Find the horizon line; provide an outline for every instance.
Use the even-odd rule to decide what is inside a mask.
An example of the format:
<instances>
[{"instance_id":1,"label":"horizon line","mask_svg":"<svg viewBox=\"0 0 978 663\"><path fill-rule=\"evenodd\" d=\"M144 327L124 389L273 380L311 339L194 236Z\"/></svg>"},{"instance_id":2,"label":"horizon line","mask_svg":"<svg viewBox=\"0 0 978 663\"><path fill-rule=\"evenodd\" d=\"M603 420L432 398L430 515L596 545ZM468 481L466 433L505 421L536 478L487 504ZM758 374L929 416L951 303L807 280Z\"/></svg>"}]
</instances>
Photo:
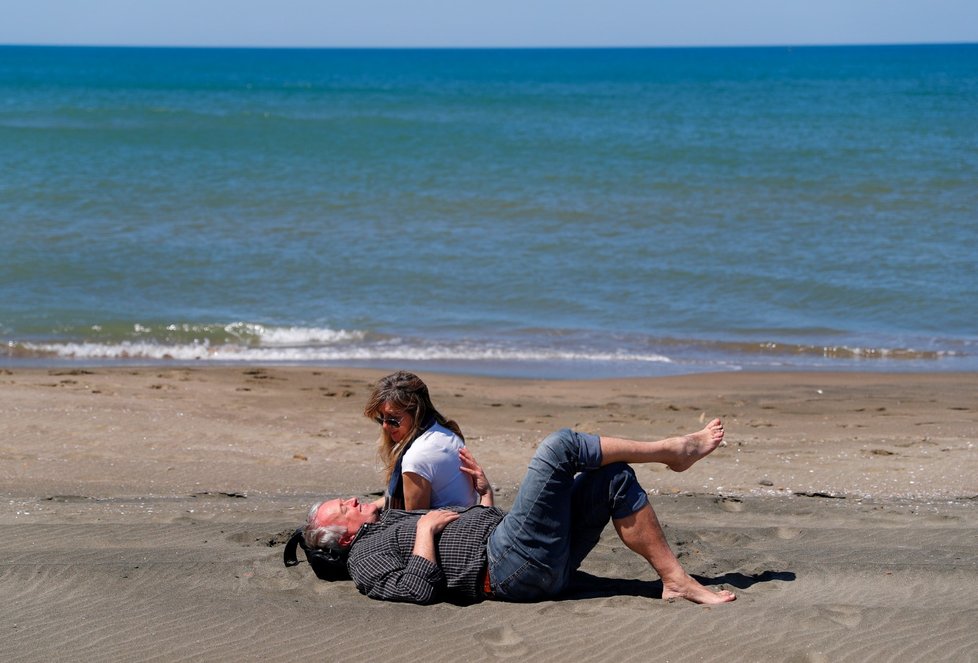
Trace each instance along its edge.
<instances>
[{"instance_id":1,"label":"horizon line","mask_svg":"<svg viewBox=\"0 0 978 663\"><path fill-rule=\"evenodd\" d=\"M0 43L0 48L86 48L220 50L429 50L622 50L685 49L810 48L853 48L931 46L967 46L978 45L978 41L908 41L904 42L774 43L754 44L682 44L660 45L512 45L433 45L429 46L409 45L271 45L141 44L109 43L102 44L74 43Z\"/></svg>"}]
</instances>

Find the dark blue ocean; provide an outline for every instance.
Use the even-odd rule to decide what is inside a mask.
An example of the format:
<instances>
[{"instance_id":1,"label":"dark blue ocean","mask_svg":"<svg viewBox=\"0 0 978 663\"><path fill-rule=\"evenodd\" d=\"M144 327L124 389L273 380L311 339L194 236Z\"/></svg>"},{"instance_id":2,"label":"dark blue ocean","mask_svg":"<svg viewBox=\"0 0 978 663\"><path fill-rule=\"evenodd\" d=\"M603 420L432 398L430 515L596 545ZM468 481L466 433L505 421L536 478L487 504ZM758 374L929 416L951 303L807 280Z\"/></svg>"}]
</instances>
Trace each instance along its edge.
<instances>
[{"instance_id":1,"label":"dark blue ocean","mask_svg":"<svg viewBox=\"0 0 978 663\"><path fill-rule=\"evenodd\" d=\"M273 362L390 367L530 377L595 377L737 370L978 370L978 45L884 47L525 50L277 50L0 47L0 365Z\"/></svg>"}]
</instances>

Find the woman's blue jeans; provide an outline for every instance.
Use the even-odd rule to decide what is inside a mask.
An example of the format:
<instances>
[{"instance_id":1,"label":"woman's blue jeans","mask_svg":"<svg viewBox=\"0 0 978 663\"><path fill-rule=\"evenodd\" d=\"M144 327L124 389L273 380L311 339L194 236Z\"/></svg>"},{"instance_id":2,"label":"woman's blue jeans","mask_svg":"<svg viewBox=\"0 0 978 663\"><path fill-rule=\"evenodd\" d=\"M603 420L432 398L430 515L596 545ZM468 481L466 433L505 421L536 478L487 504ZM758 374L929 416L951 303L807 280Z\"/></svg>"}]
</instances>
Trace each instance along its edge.
<instances>
[{"instance_id":1,"label":"woman's blue jeans","mask_svg":"<svg viewBox=\"0 0 978 663\"><path fill-rule=\"evenodd\" d=\"M601 467L600 437L564 429L548 436L538 447L510 511L491 534L487 543L489 574L494 598L512 601L530 601L553 596L565 588L571 575L597 543L609 520L627 517L648 504L647 496L628 464L616 463Z\"/></svg>"}]
</instances>

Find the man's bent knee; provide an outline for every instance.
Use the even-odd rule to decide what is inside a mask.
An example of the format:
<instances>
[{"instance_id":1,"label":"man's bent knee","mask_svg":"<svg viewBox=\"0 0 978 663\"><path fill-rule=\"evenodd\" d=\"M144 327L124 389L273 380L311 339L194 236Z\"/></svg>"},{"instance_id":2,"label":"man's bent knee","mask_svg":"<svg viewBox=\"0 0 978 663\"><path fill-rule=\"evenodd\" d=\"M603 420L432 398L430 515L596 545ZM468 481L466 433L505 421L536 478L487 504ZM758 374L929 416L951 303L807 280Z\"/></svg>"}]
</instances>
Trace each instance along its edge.
<instances>
[{"instance_id":1,"label":"man's bent knee","mask_svg":"<svg viewBox=\"0 0 978 663\"><path fill-rule=\"evenodd\" d=\"M595 435L573 431L565 428L547 436L538 446L535 457L555 467L564 467L575 472L596 469L601 466L601 459L600 438Z\"/></svg>"},{"instance_id":2,"label":"man's bent knee","mask_svg":"<svg viewBox=\"0 0 978 663\"><path fill-rule=\"evenodd\" d=\"M632 467L624 463L615 463L604 467L600 471L609 473L608 484L608 500L612 519L618 519L623 518L633 514L649 503L646 492L639 483Z\"/></svg>"}]
</instances>

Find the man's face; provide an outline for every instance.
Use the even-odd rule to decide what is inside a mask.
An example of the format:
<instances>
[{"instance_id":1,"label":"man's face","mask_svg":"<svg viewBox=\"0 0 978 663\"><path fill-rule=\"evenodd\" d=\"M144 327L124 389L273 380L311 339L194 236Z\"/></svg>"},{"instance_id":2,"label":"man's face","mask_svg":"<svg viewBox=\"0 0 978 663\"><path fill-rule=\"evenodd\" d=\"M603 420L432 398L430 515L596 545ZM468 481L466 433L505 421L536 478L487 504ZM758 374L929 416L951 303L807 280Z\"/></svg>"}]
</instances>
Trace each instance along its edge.
<instances>
[{"instance_id":1,"label":"man's face","mask_svg":"<svg viewBox=\"0 0 978 663\"><path fill-rule=\"evenodd\" d=\"M375 503L360 503L356 497L345 499L335 499L324 502L317 511L315 519L315 526L321 526L335 524L346 526L346 532L341 538L340 544L345 545L351 541L363 524L377 522L380 510Z\"/></svg>"}]
</instances>

